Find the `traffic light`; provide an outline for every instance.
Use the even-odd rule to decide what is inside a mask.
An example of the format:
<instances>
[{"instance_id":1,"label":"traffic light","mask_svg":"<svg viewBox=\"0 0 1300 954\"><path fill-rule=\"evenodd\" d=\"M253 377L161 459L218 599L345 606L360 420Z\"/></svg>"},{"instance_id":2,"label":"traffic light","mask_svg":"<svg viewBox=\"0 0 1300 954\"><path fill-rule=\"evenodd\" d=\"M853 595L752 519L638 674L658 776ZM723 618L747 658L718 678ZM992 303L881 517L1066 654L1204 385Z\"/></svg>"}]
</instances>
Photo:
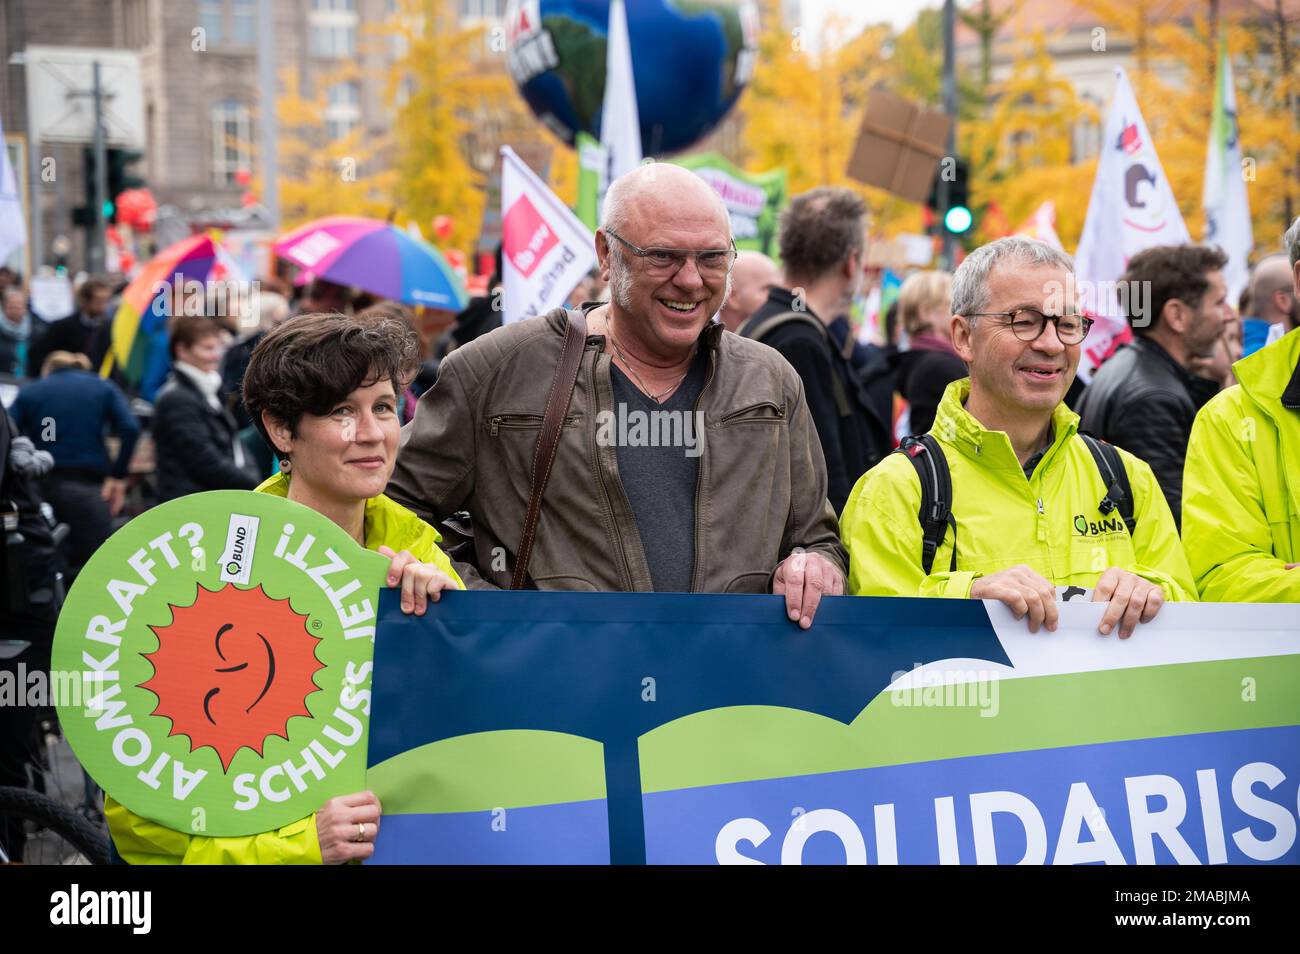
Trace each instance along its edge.
<instances>
[{"instance_id":1,"label":"traffic light","mask_svg":"<svg viewBox=\"0 0 1300 954\"><path fill-rule=\"evenodd\" d=\"M143 152L110 147L106 151L106 194L103 200L104 217L107 224L116 223L116 199L123 191L144 187L145 179L131 172L130 167L144 158ZM96 224L95 207L95 179L96 173L95 150L86 146L83 151L84 187L85 200L82 206L74 209L72 215L74 224L85 227L92 227Z\"/></svg>"},{"instance_id":2,"label":"traffic light","mask_svg":"<svg viewBox=\"0 0 1300 954\"><path fill-rule=\"evenodd\" d=\"M146 183L142 177L131 172L130 167L144 158L143 152L121 149L107 149L107 177L106 218L116 223L116 199L122 192L132 189L143 188ZM113 205L112 214L108 214L109 203Z\"/></svg>"},{"instance_id":3,"label":"traffic light","mask_svg":"<svg viewBox=\"0 0 1300 954\"><path fill-rule=\"evenodd\" d=\"M947 159L940 162L927 204L929 208L939 210L939 188L940 180L946 173L951 176L948 182L948 208L943 220L942 226L945 231L954 235L963 235L973 227L973 216L969 203L968 164L962 158L955 158L950 164Z\"/></svg>"},{"instance_id":4,"label":"traffic light","mask_svg":"<svg viewBox=\"0 0 1300 954\"><path fill-rule=\"evenodd\" d=\"M88 228L94 227L96 220L94 205L96 200L95 191L95 179L96 169L94 149L86 146L83 150L83 175L84 201L82 206L77 207L72 210L72 220L75 225Z\"/></svg>"}]
</instances>

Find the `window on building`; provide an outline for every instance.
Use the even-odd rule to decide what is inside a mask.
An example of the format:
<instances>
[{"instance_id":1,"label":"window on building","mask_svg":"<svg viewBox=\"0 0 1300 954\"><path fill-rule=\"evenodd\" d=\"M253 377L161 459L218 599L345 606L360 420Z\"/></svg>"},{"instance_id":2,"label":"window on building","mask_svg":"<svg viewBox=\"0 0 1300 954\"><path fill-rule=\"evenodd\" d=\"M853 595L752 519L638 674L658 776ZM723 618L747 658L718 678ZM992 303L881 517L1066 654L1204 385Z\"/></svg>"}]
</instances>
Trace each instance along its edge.
<instances>
[{"instance_id":1,"label":"window on building","mask_svg":"<svg viewBox=\"0 0 1300 954\"><path fill-rule=\"evenodd\" d=\"M313 55L325 57L349 57L355 55L358 20L355 0L313 0L309 17L309 48Z\"/></svg>"},{"instance_id":2,"label":"window on building","mask_svg":"<svg viewBox=\"0 0 1300 954\"><path fill-rule=\"evenodd\" d=\"M324 114L327 136L332 140L344 138L359 124L361 115L360 106L360 85L352 80L332 84L327 91L327 104Z\"/></svg>"},{"instance_id":3,"label":"window on building","mask_svg":"<svg viewBox=\"0 0 1300 954\"><path fill-rule=\"evenodd\" d=\"M231 38L233 43L240 45L253 45L256 38L257 0L233 0L231 15Z\"/></svg>"},{"instance_id":4,"label":"window on building","mask_svg":"<svg viewBox=\"0 0 1300 954\"><path fill-rule=\"evenodd\" d=\"M215 185L227 186L236 184L236 174L241 171L252 171L253 134L251 112L247 106L235 100L223 100L212 107L211 120L213 149L212 176Z\"/></svg>"},{"instance_id":5,"label":"window on building","mask_svg":"<svg viewBox=\"0 0 1300 954\"><path fill-rule=\"evenodd\" d=\"M505 0L459 0L459 10L461 19L498 19L504 16L506 4Z\"/></svg>"},{"instance_id":6,"label":"window on building","mask_svg":"<svg viewBox=\"0 0 1300 954\"><path fill-rule=\"evenodd\" d=\"M224 32L224 5L223 0L200 0L199 7L199 25L203 30L206 43L210 45L222 42Z\"/></svg>"}]
</instances>

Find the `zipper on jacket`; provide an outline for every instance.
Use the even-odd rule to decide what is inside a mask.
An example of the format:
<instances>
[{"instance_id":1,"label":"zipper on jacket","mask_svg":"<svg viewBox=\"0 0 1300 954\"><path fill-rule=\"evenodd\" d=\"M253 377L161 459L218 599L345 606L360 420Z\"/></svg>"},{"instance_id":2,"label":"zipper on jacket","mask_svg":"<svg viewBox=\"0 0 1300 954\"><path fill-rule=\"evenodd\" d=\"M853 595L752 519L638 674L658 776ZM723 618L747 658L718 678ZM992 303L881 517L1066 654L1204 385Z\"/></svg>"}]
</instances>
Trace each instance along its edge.
<instances>
[{"instance_id":1,"label":"zipper on jacket","mask_svg":"<svg viewBox=\"0 0 1300 954\"><path fill-rule=\"evenodd\" d=\"M523 427L528 428L539 427L543 421L543 415L533 414L512 414L510 415L496 415L488 419L488 428L491 436L498 436L500 428ZM579 420L579 415L567 415L563 421L563 426L571 426Z\"/></svg>"},{"instance_id":2,"label":"zipper on jacket","mask_svg":"<svg viewBox=\"0 0 1300 954\"><path fill-rule=\"evenodd\" d=\"M704 452L698 459L699 463L694 501L694 563L691 586L691 592L699 592L702 571L701 548L700 501L706 462L709 456L707 448L707 437ZM696 416L696 421L700 420L700 403L714 378L718 349L714 349L709 355L709 369L704 383L695 401L693 410Z\"/></svg>"},{"instance_id":3,"label":"zipper on jacket","mask_svg":"<svg viewBox=\"0 0 1300 954\"><path fill-rule=\"evenodd\" d=\"M745 420L760 421L781 421L785 419L786 409L784 405L779 405L769 401L765 401L732 412L719 419L719 425L724 426L733 421L744 417ZM768 415L745 417L753 412L765 408L770 409L772 413Z\"/></svg>"},{"instance_id":4,"label":"zipper on jacket","mask_svg":"<svg viewBox=\"0 0 1300 954\"><path fill-rule=\"evenodd\" d=\"M618 527L612 497L606 481L601 453L602 449L595 440L595 431L592 431L592 458L596 475L604 500L606 511L613 526L615 547L619 561L620 577L625 591L630 592L634 590L632 574L625 549L621 540L618 536ZM593 351L589 373L589 383L596 420L600 419L602 397L596 375L601 356L607 353L602 349Z\"/></svg>"}]
</instances>

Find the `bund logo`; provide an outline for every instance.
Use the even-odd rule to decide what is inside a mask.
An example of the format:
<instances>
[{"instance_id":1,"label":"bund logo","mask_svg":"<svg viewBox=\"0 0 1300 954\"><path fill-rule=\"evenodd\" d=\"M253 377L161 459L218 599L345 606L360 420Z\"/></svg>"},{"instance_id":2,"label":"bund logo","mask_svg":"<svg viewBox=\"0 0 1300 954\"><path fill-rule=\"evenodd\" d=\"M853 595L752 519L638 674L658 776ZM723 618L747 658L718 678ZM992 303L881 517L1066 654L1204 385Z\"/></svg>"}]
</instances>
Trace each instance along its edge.
<instances>
[{"instance_id":1,"label":"bund logo","mask_svg":"<svg viewBox=\"0 0 1300 954\"><path fill-rule=\"evenodd\" d=\"M1073 519L1073 526L1078 536L1083 537L1092 537L1108 535L1113 533L1126 532L1122 519L1118 516L1111 517L1090 522L1084 514L1076 514Z\"/></svg>"}]
</instances>

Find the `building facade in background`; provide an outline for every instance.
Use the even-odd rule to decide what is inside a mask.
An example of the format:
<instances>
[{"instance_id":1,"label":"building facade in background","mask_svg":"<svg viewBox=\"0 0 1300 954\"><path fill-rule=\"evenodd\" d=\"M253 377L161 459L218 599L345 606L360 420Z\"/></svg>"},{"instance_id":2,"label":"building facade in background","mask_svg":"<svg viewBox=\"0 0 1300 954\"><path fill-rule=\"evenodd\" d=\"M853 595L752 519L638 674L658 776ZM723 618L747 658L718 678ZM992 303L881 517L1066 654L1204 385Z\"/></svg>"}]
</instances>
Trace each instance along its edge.
<instances>
[{"instance_id":1,"label":"building facade in background","mask_svg":"<svg viewBox=\"0 0 1300 954\"><path fill-rule=\"evenodd\" d=\"M26 68L14 57L31 45L130 50L140 57L145 130L144 159L132 170L145 179L167 220L174 222L231 220L245 224L255 213L240 208L248 175L257 175L259 93L257 59L258 0L6 0L0 7L0 44L5 64L0 72L0 103L7 135L28 135ZM279 78L290 69L303 97L325 97L322 136L339 139L359 127L377 139L392 131L396 110L386 96L389 69L402 54L399 40L377 35L375 30L396 12L397 0L273 0L274 57ZM72 210L82 204L85 192L83 146L70 144L41 144L34 159L54 158L55 179L32 182L42 225L44 263L54 264L50 244L60 235L71 241L67 262L74 270L84 265L84 231L72 223ZM505 13L506 0L455 0L462 22L492 24ZM490 166L495 149L481 148Z\"/></svg>"}]
</instances>

